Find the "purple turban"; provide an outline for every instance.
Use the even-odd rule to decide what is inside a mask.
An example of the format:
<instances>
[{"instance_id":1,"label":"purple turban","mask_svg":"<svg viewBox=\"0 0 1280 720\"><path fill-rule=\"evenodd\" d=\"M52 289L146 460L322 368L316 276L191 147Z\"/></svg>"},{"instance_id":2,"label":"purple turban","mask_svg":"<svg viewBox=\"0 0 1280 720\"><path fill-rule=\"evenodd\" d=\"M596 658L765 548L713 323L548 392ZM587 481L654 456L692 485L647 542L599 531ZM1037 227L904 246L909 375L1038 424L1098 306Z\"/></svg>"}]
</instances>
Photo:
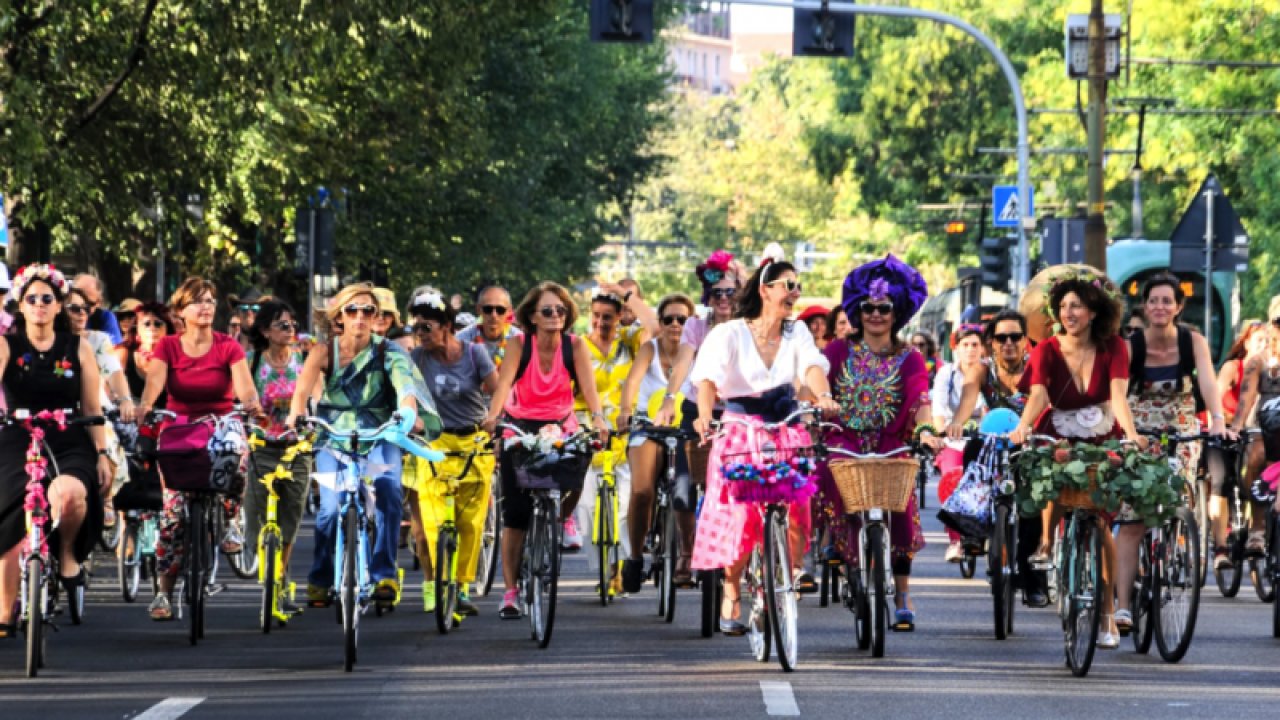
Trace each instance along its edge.
<instances>
[{"instance_id":1,"label":"purple turban","mask_svg":"<svg viewBox=\"0 0 1280 720\"><path fill-rule=\"evenodd\" d=\"M870 262L856 268L845 278L842 294L842 306L852 326L861 328L859 304L866 299L888 298L894 306L894 320L893 329L895 333L907 324L928 298L927 285L920 273L891 254L887 254L884 259Z\"/></svg>"}]
</instances>

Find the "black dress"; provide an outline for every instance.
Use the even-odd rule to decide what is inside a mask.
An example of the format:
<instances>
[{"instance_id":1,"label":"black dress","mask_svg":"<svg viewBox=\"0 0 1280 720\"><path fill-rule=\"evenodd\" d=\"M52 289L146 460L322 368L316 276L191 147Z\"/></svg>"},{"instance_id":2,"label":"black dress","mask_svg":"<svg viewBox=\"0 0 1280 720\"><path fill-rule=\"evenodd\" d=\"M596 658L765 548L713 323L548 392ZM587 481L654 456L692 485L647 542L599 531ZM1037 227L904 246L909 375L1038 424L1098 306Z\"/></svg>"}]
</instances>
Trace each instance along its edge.
<instances>
[{"instance_id":1,"label":"black dress","mask_svg":"<svg viewBox=\"0 0 1280 720\"><path fill-rule=\"evenodd\" d=\"M42 353L34 349L24 333L7 335L10 352L3 379L3 388L8 408L32 410L80 409L82 377L79 356L79 336L58 332L50 349ZM101 530L103 515L97 480L97 458L94 444L85 426L70 426L64 431L47 428L45 436L53 461L47 469L46 486L57 474L73 476L86 486L88 502L87 516L74 543L74 555L81 561L87 558ZM18 426L6 426L0 433L0 551L6 551L20 542L25 534L23 504L27 480L25 457L30 439L27 430ZM69 363L69 374L64 370L55 375L55 364ZM51 539L56 546L59 538L56 532Z\"/></svg>"}]
</instances>

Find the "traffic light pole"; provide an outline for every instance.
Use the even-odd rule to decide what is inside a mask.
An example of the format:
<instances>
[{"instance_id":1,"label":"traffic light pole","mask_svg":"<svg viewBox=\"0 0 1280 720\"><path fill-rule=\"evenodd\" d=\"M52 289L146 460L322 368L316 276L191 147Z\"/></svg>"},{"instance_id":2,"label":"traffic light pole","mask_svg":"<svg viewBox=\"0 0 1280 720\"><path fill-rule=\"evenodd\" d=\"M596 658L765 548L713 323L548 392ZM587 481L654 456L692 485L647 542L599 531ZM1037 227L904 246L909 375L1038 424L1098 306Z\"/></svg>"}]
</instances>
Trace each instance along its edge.
<instances>
[{"instance_id":1,"label":"traffic light pole","mask_svg":"<svg viewBox=\"0 0 1280 720\"><path fill-rule=\"evenodd\" d=\"M1025 101L1017 73L1007 56L986 34L962 19L945 13L905 7L892 7L856 4L848 2L822 2L815 0L727 0L726 4L734 4L795 9L820 10L825 8L832 13L907 18L927 20L951 26L967 34L975 40L995 59L1009 86L1013 97L1017 126L1017 177L1019 221L1018 234L1018 259L1012 296L1015 302L1030 281L1030 268L1028 240L1028 231L1035 228L1035 219L1028 214L1030 201L1028 119Z\"/></svg>"}]
</instances>

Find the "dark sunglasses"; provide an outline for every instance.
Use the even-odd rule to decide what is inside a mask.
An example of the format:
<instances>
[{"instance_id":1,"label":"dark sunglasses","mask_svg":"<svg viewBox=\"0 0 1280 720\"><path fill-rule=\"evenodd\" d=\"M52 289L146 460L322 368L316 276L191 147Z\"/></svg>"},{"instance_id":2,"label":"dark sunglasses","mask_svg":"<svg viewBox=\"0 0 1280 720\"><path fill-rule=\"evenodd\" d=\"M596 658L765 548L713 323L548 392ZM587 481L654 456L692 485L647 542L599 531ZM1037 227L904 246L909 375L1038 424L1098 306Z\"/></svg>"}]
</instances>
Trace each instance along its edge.
<instances>
[{"instance_id":1,"label":"dark sunglasses","mask_svg":"<svg viewBox=\"0 0 1280 720\"><path fill-rule=\"evenodd\" d=\"M357 304L353 303L345 306L343 309L344 314L349 317L354 317L358 314L362 314L366 317L375 317L378 313L378 306L371 304Z\"/></svg>"},{"instance_id":2,"label":"dark sunglasses","mask_svg":"<svg viewBox=\"0 0 1280 720\"><path fill-rule=\"evenodd\" d=\"M992 335L993 340L998 344L1013 343L1017 343L1022 341L1024 337L1024 334L1020 332L1015 332L1006 334L998 333Z\"/></svg>"},{"instance_id":3,"label":"dark sunglasses","mask_svg":"<svg viewBox=\"0 0 1280 720\"><path fill-rule=\"evenodd\" d=\"M78 304L68 304L64 307L69 313L76 314L86 314L90 311L87 305L76 303Z\"/></svg>"},{"instance_id":4,"label":"dark sunglasses","mask_svg":"<svg viewBox=\"0 0 1280 720\"><path fill-rule=\"evenodd\" d=\"M158 329L167 327L163 321L155 320L142 321L141 327L154 328Z\"/></svg>"},{"instance_id":5,"label":"dark sunglasses","mask_svg":"<svg viewBox=\"0 0 1280 720\"><path fill-rule=\"evenodd\" d=\"M42 294L34 294L25 296L24 301L29 305L34 306L38 304L43 305L51 305L55 300L55 295L48 293Z\"/></svg>"},{"instance_id":6,"label":"dark sunglasses","mask_svg":"<svg viewBox=\"0 0 1280 720\"><path fill-rule=\"evenodd\" d=\"M732 299L736 293L736 288L712 288L709 293L709 297L713 299Z\"/></svg>"},{"instance_id":7,"label":"dark sunglasses","mask_svg":"<svg viewBox=\"0 0 1280 720\"><path fill-rule=\"evenodd\" d=\"M688 319L688 315L666 315L661 318L662 325L669 326L673 323L677 323L682 326L684 326Z\"/></svg>"},{"instance_id":8,"label":"dark sunglasses","mask_svg":"<svg viewBox=\"0 0 1280 720\"><path fill-rule=\"evenodd\" d=\"M299 328L299 323L288 321L282 321L280 322L274 323L272 327L279 330L290 331L295 331Z\"/></svg>"},{"instance_id":9,"label":"dark sunglasses","mask_svg":"<svg viewBox=\"0 0 1280 720\"><path fill-rule=\"evenodd\" d=\"M501 305L484 305L481 309L483 314L490 315L490 314L504 316L508 313L508 308Z\"/></svg>"},{"instance_id":10,"label":"dark sunglasses","mask_svg":"<svg viewBox=\"0 0 1280 720\"><path fill-rule=\"evenodd\" d=\"M792 293L801 292L803 287L802 283L794 279L782 279L765 283L765 285L770 286L782 283L788 293Z\"/></svg>"},{"instance_id":11,"label":"dark sunglasses","mask_svg":"<svg viewBox=\"0 0 1280 720\"><path fill-rule=\"evenodd\" d=\"M545 306L540 308L539 312L544 318L561 317L566 317L568 310L564 305L555 305L553 306Z\"/></svg>"},{"instance_id":12,"label":"dark sunglasses","mask_svg":"<svg viewBox=\"0 0 1280 720\"><path fill-rule=\"evenodd\" d=\"M260 311L260 304L240 304L238 308L240 312L252 312L256 313Z\"/></svg>"},{"instance_id":13,"label":"dark sunglasses","mask_svg":"<svg viewBox=\"0 0 1280 720\"><path fill-rule=\"evenodd\" d=\"M413 325L413 330L415 333L428 334L433 332L440 327L427 322L420 322Z\"/></svg>"},{"instance_id":14,"label":"dark sunglasses","mask_svg":"<svg viewBox=\"0 0 1280 720\"><path fill-rule=\"evenodd\" d=\"M1272 318L1271 323L1273 326L1280 327L1280 316L1274 318Z\"/></svg>"},{"instance_id":15,"label":"dark sunglasses","mask_svg":"<svg viewBox=\"0 0 1280 720\"><path fill-rule=\"evenodd\" d=\"M879 314L882 316L889 316L893 311L893 303L874 303L866 301L859 304L860 313L867 315Z\"/></svg>"}]
</instances>

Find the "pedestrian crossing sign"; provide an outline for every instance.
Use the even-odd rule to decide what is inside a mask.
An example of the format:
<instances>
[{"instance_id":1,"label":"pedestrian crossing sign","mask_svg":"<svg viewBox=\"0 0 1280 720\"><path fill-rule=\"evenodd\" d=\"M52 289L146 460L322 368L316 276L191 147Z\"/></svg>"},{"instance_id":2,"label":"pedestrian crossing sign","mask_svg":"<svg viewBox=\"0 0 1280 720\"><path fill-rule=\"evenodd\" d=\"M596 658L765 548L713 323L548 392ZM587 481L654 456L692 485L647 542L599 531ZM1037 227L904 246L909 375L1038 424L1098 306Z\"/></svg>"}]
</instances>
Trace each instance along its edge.
<instances>
[{"instance_id":1,"label":"pedestrian crossing sign","mask_svg":"<svg viewBox=\"0 0 1280 720\"><path fill-rule=\"evenodd\" d=\"M1029 189L1030 206L1025 213L1020 212L1017 185L993 186L993 220L992 225L996 227L1017 228L1020 224L1020 218L1023 214L1029 217L1034 216L1034 188Z\"/></svg>"}]
</instances>

